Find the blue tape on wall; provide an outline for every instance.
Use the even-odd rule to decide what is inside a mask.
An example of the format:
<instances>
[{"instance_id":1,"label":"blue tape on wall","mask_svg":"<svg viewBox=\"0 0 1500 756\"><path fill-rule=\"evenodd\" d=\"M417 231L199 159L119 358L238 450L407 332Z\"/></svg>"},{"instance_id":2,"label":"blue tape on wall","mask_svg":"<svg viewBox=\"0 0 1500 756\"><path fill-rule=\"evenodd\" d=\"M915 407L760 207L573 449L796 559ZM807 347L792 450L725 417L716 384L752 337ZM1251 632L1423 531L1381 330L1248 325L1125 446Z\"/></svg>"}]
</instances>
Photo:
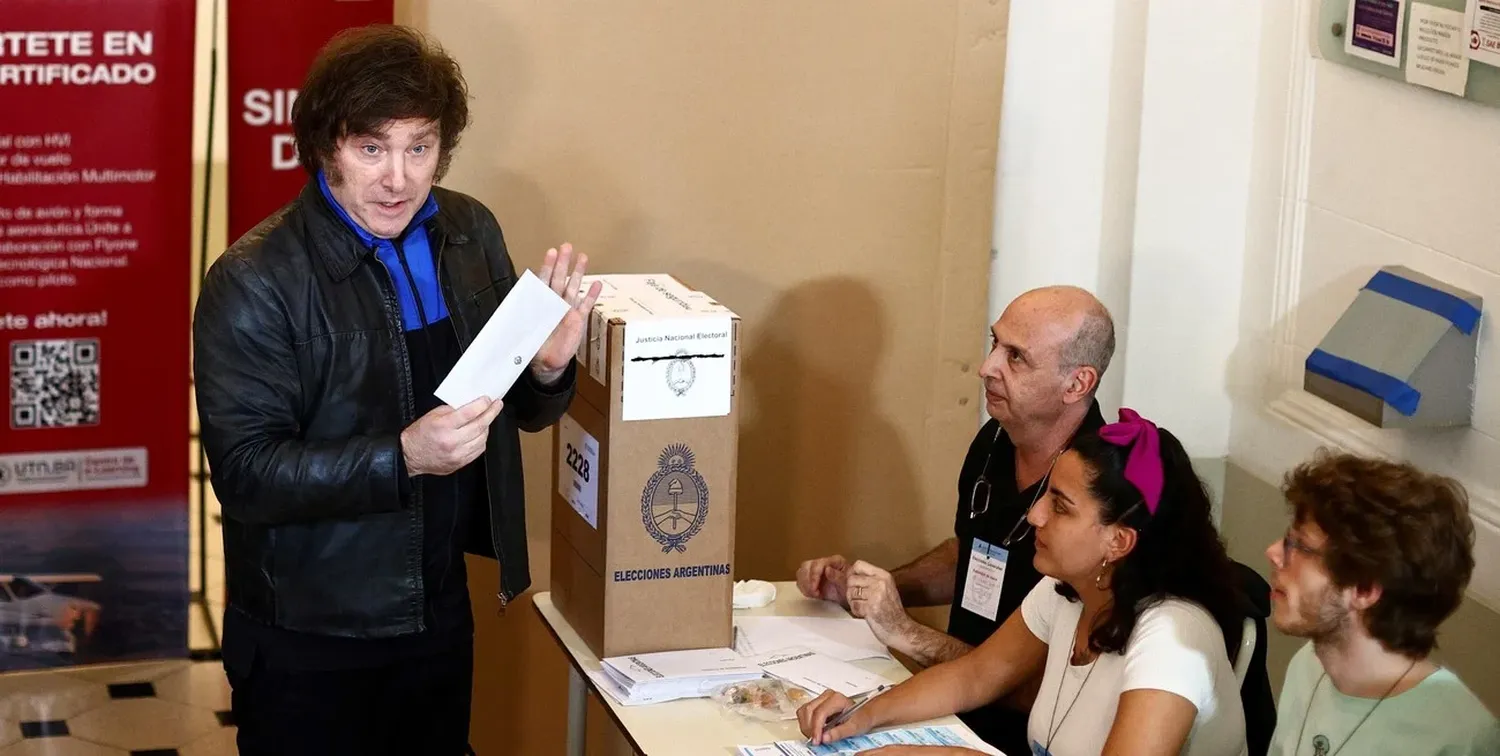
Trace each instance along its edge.
<instances>
[{"instance_id":1,"label":"blue tape on wall","mask_svg":"<svg viewBox=\"0 0 1500 756\"><path fill-rule=\"evenodd\" d=\"M1306 360L1305 367L1310 372L1360 390L1380 398L1406 417L1416 413L1421 397L1420 392L1409 384L1397 378L1319 349L1314 349Z\"/></svg>"},{"instance_id":2,"label":"blue tape on wall","mask_svg":"<svg viewBox=\"0 0 1500 756\"><path fill-rule=\"evenodd\" d=\"M1472 334L1479 321L1481 313L1479 309L1470 303L1451 294L1405 278L1400 277L1386 271L1380 271L1374 275L1364 288L1430 312L1446 319L1466 335Z\"/></svg>"}]
</instances>

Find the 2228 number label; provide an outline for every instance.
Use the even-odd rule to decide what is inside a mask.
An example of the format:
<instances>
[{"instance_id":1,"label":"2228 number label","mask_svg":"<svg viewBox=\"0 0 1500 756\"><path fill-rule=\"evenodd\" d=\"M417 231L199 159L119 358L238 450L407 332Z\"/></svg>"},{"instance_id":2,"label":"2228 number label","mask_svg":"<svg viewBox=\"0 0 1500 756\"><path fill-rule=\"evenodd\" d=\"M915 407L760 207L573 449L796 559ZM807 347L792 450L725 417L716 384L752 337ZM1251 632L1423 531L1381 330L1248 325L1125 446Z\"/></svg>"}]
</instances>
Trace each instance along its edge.
<instances>
[{"instance_id":1,"label":"2228 number label","mask_svg":"<svg viewBox=\"0 0 1500 756\"><path fill-rule=\"evenodd\" d=\"M567 458L566 464L587 482L590 481L591 470L589 461L580 450L576 449L571 443L566 444Z\"/></svg>"}]
</instances>

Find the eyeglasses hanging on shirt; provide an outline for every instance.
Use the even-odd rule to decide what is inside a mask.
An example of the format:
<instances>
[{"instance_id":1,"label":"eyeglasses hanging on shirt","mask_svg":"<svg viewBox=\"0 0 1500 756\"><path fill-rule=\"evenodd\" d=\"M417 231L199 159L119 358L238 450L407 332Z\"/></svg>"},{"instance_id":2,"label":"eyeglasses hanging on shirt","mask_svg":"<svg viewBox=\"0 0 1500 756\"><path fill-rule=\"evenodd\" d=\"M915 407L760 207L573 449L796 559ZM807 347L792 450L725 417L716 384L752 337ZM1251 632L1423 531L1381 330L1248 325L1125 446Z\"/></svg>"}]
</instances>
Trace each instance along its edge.
<instances>
[{"instance_id":1,"label":"eyeglasses hanging on shirt","mask_svg":"<svg viewBox=\"0 0 1500 756\"><path fill-rule=\"evenodd\" d=\"M1048 485L1053 466L1061 452L1054 456L1044 476L1037 484L1037 492L1008 535L999 545L993 545L978 536L973 538L969 551L969 562L960 597L956 597L961 608L992 622L997 621L1000 601L1011 546L1031 533L1027 516ZM982 468L970 495L970 520L988 512L993 485L987 476L994 448L998 441L1001 430L997 430ZM1026 530L1017 533L1024 525Z\"/></svg>"},{"instance_id":2,"label":"eyeglasses hanging on shirt","mask_svg":"<svg viewBox=\"0 0 1500 756\"><path fill-rule=\"evenodd\" d=\"M994 451L1003 428L997 428L995 436L990 445L984 463L971 491L970 502L970 520L988 512L993 485L987 476ZM1030 533L1031 529L1028 519L1029 511L1047 488L1051 473L1061 453L1054 454L1048 468L1037 484L1037 491L1005 539L1001 542L1001 546L1008 549L1013 543L1025 539ZM983 498L983 505L979 506L981 491ZM1017 535L1018 530L1022 531Z\"/></svg>"}]
</instances>

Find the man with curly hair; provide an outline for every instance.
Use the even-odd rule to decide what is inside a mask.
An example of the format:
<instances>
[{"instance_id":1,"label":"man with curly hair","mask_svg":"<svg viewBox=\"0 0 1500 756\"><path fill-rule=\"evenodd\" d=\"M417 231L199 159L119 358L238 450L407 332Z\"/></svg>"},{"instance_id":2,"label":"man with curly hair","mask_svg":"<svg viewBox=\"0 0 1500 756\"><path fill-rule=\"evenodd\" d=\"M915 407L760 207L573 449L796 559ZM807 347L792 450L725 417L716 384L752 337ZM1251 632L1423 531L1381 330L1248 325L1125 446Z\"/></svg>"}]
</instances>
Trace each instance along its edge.
<instances>
[{"instance_id":1,"label":"man with curly hair","mask_svg":"<svg viewBox=\"0 0 1500 756\"><path fill-rule=\"evenodd\" d=\"M203 444L223 511L227 603L223 631L223 652L241 754L461 754L467 752L473 657L473 623L464 554L499 560L499 610L530 586L519 431L538 432L558 421L575 391L573 359L599 288L581 292L586 259L566 245L547 253L539 276L573 306L508 394L447 407L433 393L518 279L499 226L491 211L471 197L438 187L469 119L467 87L456 62L419 33L399 26L373 26L343 32L323 49L311 67L292 113L300 162L310 178L299 196L233 244L206 275L194 322L195 382Z\"/></svg>"},{"instance_id":2,"label":"man with curly hair","mask_svg":"<svg viewBox=\"0 0 1500 756\"><path fill-rule=\"evenodd\" d=\"M1283 633L1312 640L1293 657L1279 702L1278 725L1270 750L1271 756L1330 756L1341 753L1369 756L1474 756L1500 754L1500 724L1453 672L1431 661L1440 624L1458 608L1474 568L1473 533L1465 491L1454 481L1425 473L1410 465L1343 454L1324 454L1290 472L1283 488L1294 518L1284 537L1271 545L1273 622Z\"/></svg>"}]
</instances>

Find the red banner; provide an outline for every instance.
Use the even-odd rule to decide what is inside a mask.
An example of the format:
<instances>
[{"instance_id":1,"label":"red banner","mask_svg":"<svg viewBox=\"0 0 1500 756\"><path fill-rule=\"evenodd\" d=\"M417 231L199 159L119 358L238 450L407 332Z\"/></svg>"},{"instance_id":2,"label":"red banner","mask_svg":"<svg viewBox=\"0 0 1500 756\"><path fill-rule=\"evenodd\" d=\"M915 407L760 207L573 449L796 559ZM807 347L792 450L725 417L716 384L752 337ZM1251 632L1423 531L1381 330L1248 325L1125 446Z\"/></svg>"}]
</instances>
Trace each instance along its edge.
<instances>
[{"instance_id":1,"label":"red banner","mask_svg":"<svg viewBox=\"0 0 1500 756\"><path fill-rule=\"evenodd\" d=\"M186 653L188 608L189 330L191 263L194 0L5 0L0 27L0 295L0 335L10 379L0 442L0 670Z\"/></svg>"},{"instance_id":2,"label":"red banner","mask_svg":"<svg viewBox=\"0 0 1500 756\"><path fill-rule=\"evenodd\" d=\"M257 0L227 3L229 133L228 138L228 238L231 243L295 197L308 179L298 163L291 123L292 108L311 62L325 43L342 29L393 21L395 0Z\"/></svg>"}]
</instances>

